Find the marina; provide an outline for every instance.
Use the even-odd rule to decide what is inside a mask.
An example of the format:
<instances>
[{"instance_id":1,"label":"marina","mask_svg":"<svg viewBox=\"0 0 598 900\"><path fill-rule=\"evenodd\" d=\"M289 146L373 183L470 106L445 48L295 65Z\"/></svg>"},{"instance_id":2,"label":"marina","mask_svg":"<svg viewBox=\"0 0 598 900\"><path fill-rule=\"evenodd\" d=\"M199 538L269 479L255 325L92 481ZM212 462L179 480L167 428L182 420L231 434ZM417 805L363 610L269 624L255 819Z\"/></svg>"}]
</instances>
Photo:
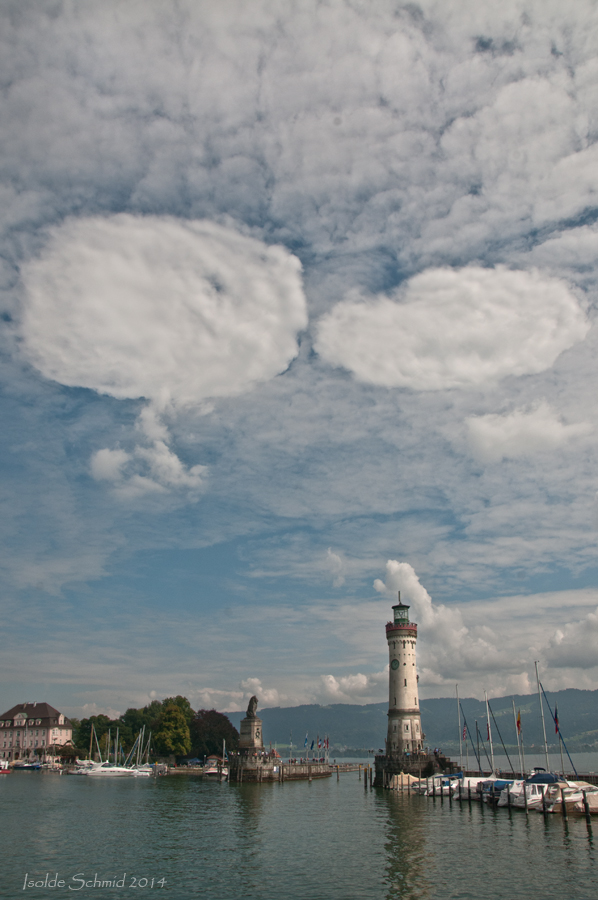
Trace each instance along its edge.
<instances>
[{"instance_id":1,"label":"marina","mask_svg":"<svg viewBox=\"0 0 598 900\"><path fill-rule=\"evenodd\" d=\"M1 780L2 808L13 826L3 839L6 861L2 884L6 897L22 893L24 875L43 881L47 873L65 881L64 887L33 892L36 896L71 897L75 877L117 881L123 877L128 888L133 878L147 886L165 879L160 891L179 900L222 900L235 895L247 900L278 900L282 895L304 900L446 900L450 898L501 900L527 900L533 893L545 900L564 896L588 900L596 895L596 841L582 818L534 815L444 799L364 786L363 768L368 760L358 760L363 769L331 778L279 783L213 783L196 777L144 779L70 779L53 772L31 772ZM124 890L116 886L99 891L81 889L81 896L122 897Z\"/></svg>"}]
</instances>

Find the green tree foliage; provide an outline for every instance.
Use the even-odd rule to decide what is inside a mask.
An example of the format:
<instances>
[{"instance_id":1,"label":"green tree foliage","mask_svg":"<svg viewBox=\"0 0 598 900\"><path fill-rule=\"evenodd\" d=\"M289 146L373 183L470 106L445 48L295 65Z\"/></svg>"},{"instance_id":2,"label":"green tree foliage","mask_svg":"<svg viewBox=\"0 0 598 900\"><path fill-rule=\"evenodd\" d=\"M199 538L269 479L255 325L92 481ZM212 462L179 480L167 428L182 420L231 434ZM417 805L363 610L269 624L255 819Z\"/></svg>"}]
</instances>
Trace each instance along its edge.
<instances>
[{"instance_id":1,"label":"green tree foliage","mask_svg":"<svg viewBox=\"0 0 598 900\"><path fill-rule=\"evenodd\" d=\"M80 721L77 732L77 738L74 742L77 748L84 756L88 756L93 725L103 758L107 758L108 748L108 735L110 732L110 752L114 753L114 742L118 734L118 744L127 753L134 741L133 731L122 718L113 720L101 714ZM97 755L97 747L95 737L92 742L92 756Z\"/></svg>"},{"instance_id":2,"label":"green tree foliage","mask_svg":"<svg viewBox=\"0 0 598 900\"><path fill-rule=\"evenodd\" d=\"M164 699L163 704L163 708L174 704L182 711L188 724L190 724L195 714L188 699L178 694L176 697L169 697Z\"/></svg>"},{"instance_id":3,"label":"green tree foliage","mask_svg":"<svg viewBox=\"0 0 598 900\"><path fill-rule=\"evenodd\" d=\"M165 755L186 756L191 748L190 732L186 717L180 706L172 702L164 706L157 730L152 741L155 750L160 754Z\"/></svg>"},{"instance_id":4,"label":"green tree foliage","mask_svg":"<svg viewBox=\"0 0 598 900\"><path fill-rule=\"evenodd\" d=\"M114 753L114 742L118 728L119 744L127 754L132 747L137 736L144 726L146 730L145 741L152 732L152 750L159 755L187 756L192 750L193 755L202 756L221 752L223 738L229 750L237 750L239 735L227 716L214 710L200 710L195 713L186 697L178 695L160 700L154 700L143 708L129 708L120 718L113 720L102 714L76 722L77 729L74 741L80 755L88 755L93 725L99 742L103 758L107 757L108 745L108 735L110 731L110 753ZM95 738L92 747L92 755L98 755Z\"/></svg>"},{"instance_id":5,"label":"green tree foliage","mask_svg":"<svg viewBox=\"0 0 598 900\"><path fill-rule=\"evenodd\" d=\"M69 718L73 729L72 734L72 741L74 746L77 747L78 743L79 732L81 725L80 719L73 717Z\"/></svg>"},{"instance_id":6,"label":"green tree foliage","mask_svg":"<svg viewBox=\"0 0 598 900\"><path fill-rule=\"evenodd\" d=\"M197 710L190 724L192 755L200 757L214 753L221 754L224 739L228 750L238 750L239 734L226 715L212 710Z\"/></svg>"}]
</instances>

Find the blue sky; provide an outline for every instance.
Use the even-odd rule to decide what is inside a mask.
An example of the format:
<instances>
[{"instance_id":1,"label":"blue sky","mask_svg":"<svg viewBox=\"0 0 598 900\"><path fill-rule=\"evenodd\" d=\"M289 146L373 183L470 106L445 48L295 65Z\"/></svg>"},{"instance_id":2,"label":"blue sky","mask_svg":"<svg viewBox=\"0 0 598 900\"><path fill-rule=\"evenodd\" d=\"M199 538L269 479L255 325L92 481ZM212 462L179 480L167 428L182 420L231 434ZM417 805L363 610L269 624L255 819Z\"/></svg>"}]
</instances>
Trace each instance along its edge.
<instances>
[{"instance_id":1,"label":"blue sky","mask_svg":"<svg viewBox=\"0 0 598 900\"><path fill-rule=\"evenodd\" d=\"M5 2L2 38L1 403L3 703L45 699L72 715L117 711L181 692L195 705L240 710L255 692L263 705L378 701L386 697L387 655L384 626L399 588L420 627L419 658L422 696L501 694L531 690L535 659L547 688L598 687L596 320L598 229L598 13L593 2L439 3L291 2Z\"/></svg>"}]
</instances>

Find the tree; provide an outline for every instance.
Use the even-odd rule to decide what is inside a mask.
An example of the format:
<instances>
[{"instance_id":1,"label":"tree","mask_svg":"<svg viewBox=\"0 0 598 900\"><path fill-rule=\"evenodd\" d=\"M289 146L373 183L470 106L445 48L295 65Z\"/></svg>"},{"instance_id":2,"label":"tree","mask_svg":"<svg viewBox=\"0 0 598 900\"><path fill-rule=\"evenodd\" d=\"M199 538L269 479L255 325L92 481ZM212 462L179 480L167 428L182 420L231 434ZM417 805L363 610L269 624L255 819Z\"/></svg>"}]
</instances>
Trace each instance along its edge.
<instances>
[{"instance_id":1,"label":"tree","mask_svg":"<svg viewBox=\"0 0 598 900\"><path fill-rule=\"evenodd\" d=\"M198 710L192 719L190 727L192 753L197 756L206 756L213 753L221 754L223 741L226 740L226 745L229 750L238 750L239 734L226 715L212 710Z\"/></svg>"},{"instance_id":2,"label":"tree","mask_svg":"<svg viewBox=\"0 0 598 900\"><path fill-rule=\"evenodd\" d=\"M176 697L169 697L164 699L163 704L164 707L174 704L180 709L189 725L195 715L188 699L178 694Z\"/></svg>"},{"instance_id":3,"label":"tree","mask_svg":"<svg viewBox=\"0 0 598 900\"><path fill-rule=\"evenodd\" d=\"M185 714L176 703L169 703L163 709L159 722L158 729L152 740L153 745L158 753L165 755L186 756L191 748L190 732Z\"/></svg>"}]
</instances>

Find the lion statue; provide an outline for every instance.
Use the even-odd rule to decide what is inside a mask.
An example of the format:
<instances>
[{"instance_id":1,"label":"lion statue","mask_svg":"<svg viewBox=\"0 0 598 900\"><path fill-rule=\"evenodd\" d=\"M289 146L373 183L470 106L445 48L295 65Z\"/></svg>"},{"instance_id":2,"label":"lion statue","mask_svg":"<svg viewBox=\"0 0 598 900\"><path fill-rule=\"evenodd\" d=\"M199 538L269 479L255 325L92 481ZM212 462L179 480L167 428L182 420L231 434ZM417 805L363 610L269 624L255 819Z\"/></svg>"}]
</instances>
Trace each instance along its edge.
<instances>
[{"instance_id":1,"label":"lion statue","mask_svg":"<svg viewBox=\"0 0 598 900\"><path fill-rule=\"evenodd\" d=\"M247 718L257 718L256 714L258 703L258 699L255 695L251 697L248 705L246 715Z\"/></svg>"}]
</instances>

